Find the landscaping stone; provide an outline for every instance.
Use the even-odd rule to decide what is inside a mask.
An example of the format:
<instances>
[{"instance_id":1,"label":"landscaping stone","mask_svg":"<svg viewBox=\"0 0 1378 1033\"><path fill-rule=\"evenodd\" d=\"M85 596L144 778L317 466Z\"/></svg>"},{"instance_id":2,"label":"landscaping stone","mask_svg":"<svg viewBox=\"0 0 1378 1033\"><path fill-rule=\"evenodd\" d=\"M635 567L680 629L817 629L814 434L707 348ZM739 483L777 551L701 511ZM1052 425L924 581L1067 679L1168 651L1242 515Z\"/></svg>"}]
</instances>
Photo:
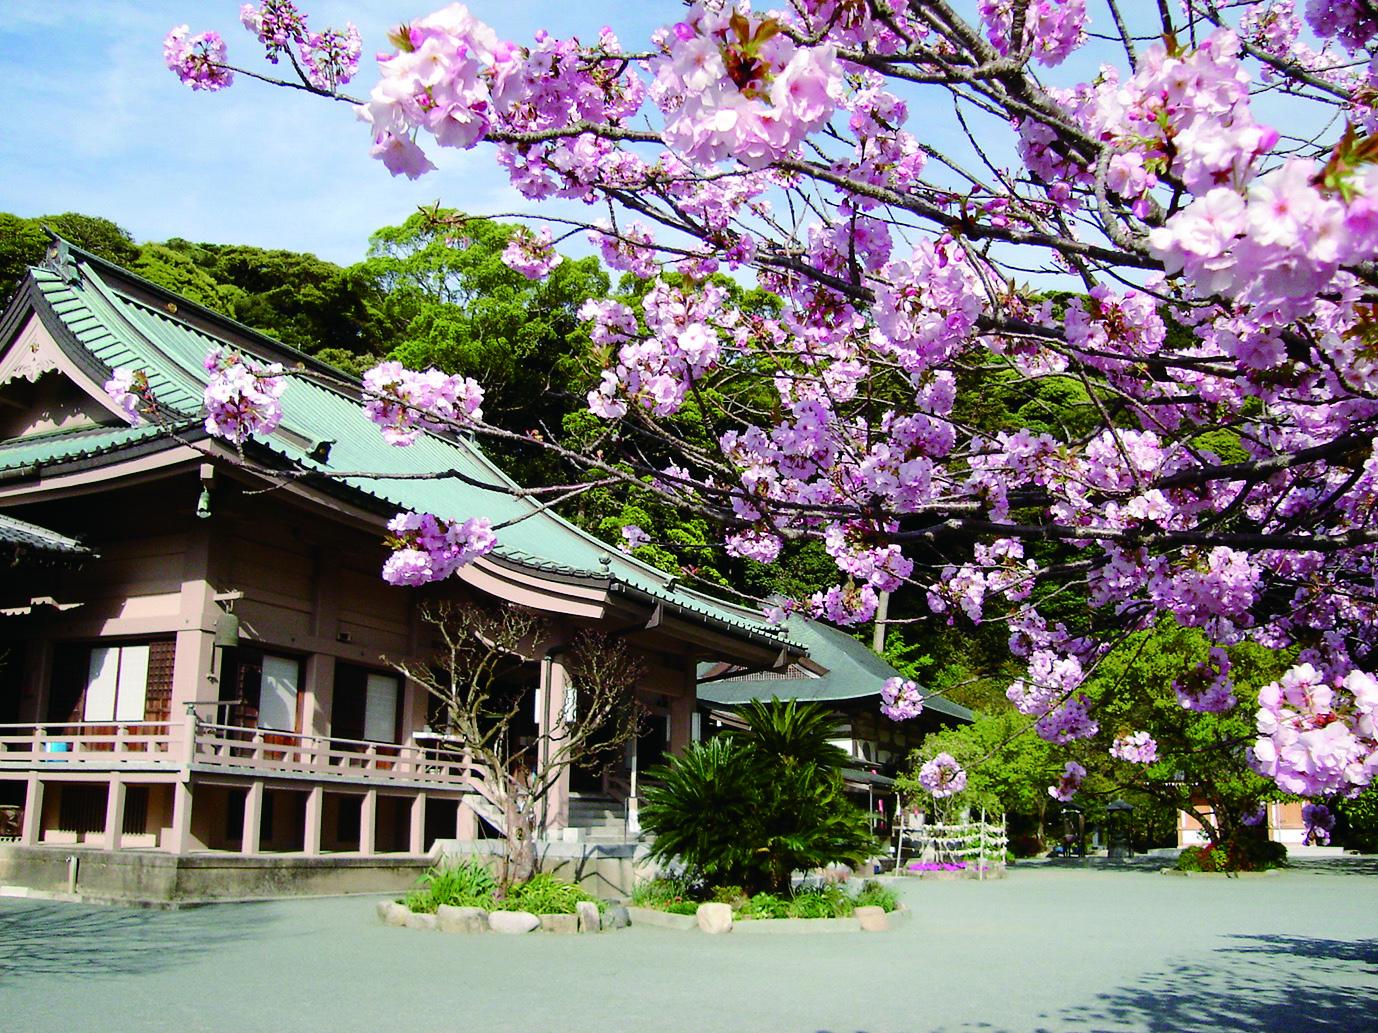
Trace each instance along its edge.
<instances>
[{"instance_id":1,"label":"landscaping stone","mask_svg":"<svg viewBox=\"0 0 1378 1033\"><path fill-rule=\"evenodd\" d=\"M578 929L579 933L592 933L600 931L601 923L601 917L596 904L589 901L579 901L576 905L576 910Z\"/></svg>"},{"instance_id":2,"label":"landscaping stone","mask_svg":"<svg viewBox=\"0 0 1378 1033\"><path fill-rule=\"evenodd\" d=\"M697 919L695 915L685 915L670 913L656 909L631 906L627 908L631 926L646 926L677 930L689 930L697 928Z\"/></svg>"},{"instance_id":3,"label":"landscaping stone","mask_svg":"<svg viewBox=\"0 0 1378 1033\"><path fill-rule=\"evenodd\" d=\"M573 934L578 932L578 914L544 914L539 917L539 923L542 930L550 933Z\"/></svg>"},{"instance_id":4,"label":"landscaping stone","mask_svg":"<svg viewBox=\"0 0 1378 1033\"><path fill-rule=\"evenodd\" d=\"M608 906L601 916L600 925L601 930L613 930L627 928L630 924L628 909L621 905Z\"/></svg>"},{"instance_id":5,"label":"landscaping stone","mask_svg":"<svg viewBox=\"0 0 1378 1033\"><path fill-rule=\"evenodd\" d=\"M733 925L732 909L729 904L716 902L707 902L699 905L695 916L699 929L706 933L713 934L731 933Z\"/></svg>"},{"instance_id":6,"label":"landscaping stone","mask_svg":"<svg viewBox=\"0 0 1378 1033\"><path fill-rule=\"evenodd\" d=\"M434 931L438 929L437 915L409 912L405 921L406 928L413 929Z\"/></svg>"},{"instance_id":7,"label":"landscaping stone","mask_svg":"<svg viewBox=\"0 0 1378 1033\"><path fill-rule=\"evenodd\" d=\"M383 901L378 904L377 912L381 920L386 924L390 926L400 927L405 926L407 918L412 914L405 905L395 901Z\"/></svg>"},{"instance_id":8,"label":"landscaping stone","mask_svg":"<svg viewBox=\"0 0 1378 1033\"><path fill-rule=\"evenodd\" d=\"M884 909L878 906L862 906L855 909L854 916L859 921L861 929L866 932L879 932L888 931L889 927L888 916Z\"/></svg>"},{"instance_id":9,"label":"landscaping stone","mask_svg":"<svg viewBox=\"0 0 1378 1033\"><path fill-rule=\"evenodd\" d=\"M476 907L458 907L446 905L440 905L437 910L438 927L440 931L450 933L464 933L468 934L488 932L488 922L489 914L486 910Z\"/></svg>"},{"instance_id":10,"label":"landscaping stone","mask_svg":"<svg viewBox=\"0 0 1378 1033\"><path fill-rule=\"evenodd\" d=\"M541 921L536 915L523 911L494 911L489 914L488 923L490 930L497 933L519 934L531 932L541 926Z\"/></svg>"}]
</instances>

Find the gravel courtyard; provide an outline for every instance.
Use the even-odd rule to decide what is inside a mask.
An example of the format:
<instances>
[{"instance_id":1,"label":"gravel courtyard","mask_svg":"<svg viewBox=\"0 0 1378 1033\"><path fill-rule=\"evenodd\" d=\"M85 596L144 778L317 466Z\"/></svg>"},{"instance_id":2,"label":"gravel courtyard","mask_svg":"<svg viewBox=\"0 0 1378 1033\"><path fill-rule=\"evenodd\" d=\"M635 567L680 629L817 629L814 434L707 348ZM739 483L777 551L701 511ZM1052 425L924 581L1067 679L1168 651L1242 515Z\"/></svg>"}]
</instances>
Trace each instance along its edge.
<instances>
[{"instance_id":1,"label":"gravel courtyard","mask_svg":"<svg viewBox=\"0 0 1378 1033\"><path fill-rule=\"evenodd\" d=\"M916 916L893 933L717 937L640 928L591 937L539 935L466 937L383 927L374 919L372 898L283 901L161 912L0 899L0 1028L6 1030L354 1033L469 1030L793 1033L1022 1033L1026 1031L1242 1031L1378 1031L1378 859L1308 863L1277 877L1236 880L1171 878L1145 866L1094 869L1018 866L1003 882L904 882L902 892Z\"/></svg>"}]
</instances>

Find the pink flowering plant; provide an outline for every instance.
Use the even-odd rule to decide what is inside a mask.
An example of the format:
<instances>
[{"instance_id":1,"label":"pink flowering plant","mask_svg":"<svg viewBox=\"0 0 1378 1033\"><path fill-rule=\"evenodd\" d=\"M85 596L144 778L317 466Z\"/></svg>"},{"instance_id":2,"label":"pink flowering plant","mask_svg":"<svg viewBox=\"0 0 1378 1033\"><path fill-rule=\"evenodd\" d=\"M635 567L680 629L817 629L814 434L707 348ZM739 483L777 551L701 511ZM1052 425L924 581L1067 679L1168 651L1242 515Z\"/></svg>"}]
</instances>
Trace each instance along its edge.
<instances>
[{"instance_id":1,"label":"pink flowering plant","mask_svg":"<svg viewBox=\"0 0 1378 1033\"><path fill-rule=\"evenodd\" d=\"M1367 0L1255 5L1093 3L1089 0L981 0L969 11L903 0L795 0L772 7L704 0L667 7L663 29L628 47L607 27L580 37L506 41L461 3L407 21L390 34L367 97L342 97L358 53L350 34L313 34L291 3L265 3L242 16L270 60L293 68L283 83L356 103L367 130L361 141L393 176L432 173L436 148L486 148L529 203L563 199L592 206L584 228L611 266L650 281L642 292L585 306L600 365L587 405L615 441L655 441L618 458L596 449L589 468L688 501L723 527L718 542L733 555L768 564L797 542L819 542L837 569L836 582L795 601L845 626L872 622L886 594L907 595L917 620L1004 626L1019 666L1007 698L1041 738L1064 747L1125 730L1110 724L1084 685L1116 645L1169 619L1209 644L1165 677L1180 709L1209 717L1245 701L1222 657L1246 642L1292 656L1293 664L1259 700L1253 760L1283 790L1319 797L1355 795L1373 780L1378 476L1378 114L1378 20ZM392 369L372 389L382 428L400 443L432 421L484 431L470 387L412 381ZM218 35L175 29L166 42L167 64L193 89L222 89L237 74ZM513 244L513 267L541 276L557 257L536 231ZM745 268L773 302L749 306L712 276ZM1052 391L1074 400L1075 419L1035 419ZM985 419L982 403L1001 391L1020 396L1004 418ZM939 765L931 781L950 788L958 774ZM1075 614L1058 606L1071 592L1085 601ZM932 119L956 108L944 132Z\"/></svg>"}]
</instances>

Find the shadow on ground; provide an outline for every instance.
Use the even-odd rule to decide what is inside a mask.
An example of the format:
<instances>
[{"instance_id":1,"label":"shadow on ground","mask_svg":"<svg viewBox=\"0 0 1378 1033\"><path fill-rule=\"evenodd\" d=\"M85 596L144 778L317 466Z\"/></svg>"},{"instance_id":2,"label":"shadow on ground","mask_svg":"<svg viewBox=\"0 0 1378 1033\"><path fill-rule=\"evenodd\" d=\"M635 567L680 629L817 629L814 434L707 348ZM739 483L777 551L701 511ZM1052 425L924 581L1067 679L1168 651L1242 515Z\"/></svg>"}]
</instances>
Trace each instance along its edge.
<instances>
[{"instance_id":1,"label":"shadow on ground","mask_svg":"<svg viewBox=\"0 0 1378 1033\"><path fill-rule=\"evenodd\" d=\"M1136 984L1100 996L1089 1004L1065 1009L1053 1029L1129 1029L1165 1033L1204 1028L1221 1033L1351 1033L1378 1028L1378 940L1345 941L1277 935L1235 935L1227 938L1208 963L1185 964L1150 974Z\"/></svg>"},{"instance_id":2,"label":"shadow on ground","mask_svg":"<svg viewBox=\"0 0 1378 1033\"><path fill-rule=\"evenodd\" d=\"M0 979L21 975L125 976L153 972L261 931L269 919L264 905L243 904L176 911L159 911L39 902L8 902L0 907Z\"/></svg>"}]
</instances>

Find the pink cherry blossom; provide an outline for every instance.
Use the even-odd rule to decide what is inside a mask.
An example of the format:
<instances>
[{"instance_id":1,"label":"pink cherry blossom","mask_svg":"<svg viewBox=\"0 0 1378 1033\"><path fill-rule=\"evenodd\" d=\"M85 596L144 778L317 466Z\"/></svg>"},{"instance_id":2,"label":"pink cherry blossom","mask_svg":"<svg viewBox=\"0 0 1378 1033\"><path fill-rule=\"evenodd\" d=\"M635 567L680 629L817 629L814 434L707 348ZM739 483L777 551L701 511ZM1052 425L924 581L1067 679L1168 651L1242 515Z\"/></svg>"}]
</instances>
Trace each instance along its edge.
<instances>
[{"instance_id":1,"label":"pink cherry blossom","mask_svg":"<svg viewBox=\"0 0 1378 1033\"><path fill-rule=\"evenodd\" d=\"M550 227L542 227L539 232L533 233L523 228L513 234L501 257L504 264L530 279L537 280L545 278L563 262L563 257L554 252Z\"/></svg>"},{"instance_id":2,"label":"pink cherry blossom","mask_svg":"<svg viewBox=\"0 0 1378 1033\"><path fill-rule=\"evenodd\" d=\"M1064 766L1064 770L1056 785L1048 787L1048 792L1053 798L1062 802L1068 802L1072 800L1086 775L1086 769L1080 764L1074 761L1068 761Z\"/></svg>"},{"instance_id":3,"label":"pink cherry blossom","mask_svg":"<svg viewBox=\"0 0 1378 1033\"><path fill-rule=\"evenodd\" d=\"M920 715L924 711L923 694L915 681L892 676L883 683L881 693L881 714L895 721L909 720Z\"/></svg>"},{"instance_id":4,"label":"pink cherry blossom","mask_svg":"<svg viewBox=\"0 0 1378 1033\"><path fill-rule=\"evenodd\" d=\"M444 374L434 368L421 372L408 370L395 360L376 365L363 375L365 413L382 431L385 440L394 445L403 446L413 443L422 432L451 430L482 419L483 390L472 378Z\"/></svg>"},{"instance_id":5,"label":"pink cherry blossom","mask_svg":"<svg viewBox=\"0 0 1378 1033\"><path fill-rule=\"evenodd\" d=\"M950 797L962 791L967 784L967 773L950 754L942 752L921 766L917 777L920 785L936 798Z\"/></svg>"},{"instance_id":6,"label":"pink cherry blossom","mask_svg":"<svg viewBox=\"0 0 1378 1033\"><path fill-rule=\"evenodd\" d=\"M263 363L231 349L220 347L212 351L205 360L205 368L211 374L202 397L206 411L205 426L207 433L241 446L251 435L269 435L275 430L282 418L280 398L286 388L285 369L277 363Z\"/></svg>"},{"instance_id":7,"label":"pink cherry blossom","mask_svg":"<svg viewBox=\"0 0 1378 1033\"><path fill-rule=\"evenodd\" d=\"M389 522L390 544L394 551L384 565L381 577L390 584L416 586L444 579L475 559L491 551L497 543L488 518L474 517L461 522L444 521L428 514L400 513Z\"/></svg>"},{"instance_id":8,"label":"pink cherry blossom","mask_svg":"<svg viewBox=\"0 0 1378 1033\"><path fill-rule=\"evenodd\" d=\"M1147 731L1140 731L1117 736L1110 749L1110 756L1130 763L1141 764L1152 764L1157 758L1157 743Z\"/></svg>"},{"instance_id":9,"label":"pink cherry blossom","mask_svg":"<svg viewBox=\"0 0 1378 1033\"><path fill-rule=\"evenodd\" d=\"M205 32L191 37L187 24L171 29L164 41L164 59L167 66L181 81L194 90L215 91L228 87L233 83L233 72L226 67L227 49L222 37L217 32Z\"/></svg>"},{"instance_id":10,"label":"pink cherry blossom","mask_svg":"<svg viewBox=\"0 0 1378 1033\"><path fill-rule=\"evenodd\" d=\"M144 422L144 411L149 405L149 386L147 376L142 370L126 369L117 369L104 385L104 391L120 408L131 425L138 425Z\"/></svg>"}]
</instances>

